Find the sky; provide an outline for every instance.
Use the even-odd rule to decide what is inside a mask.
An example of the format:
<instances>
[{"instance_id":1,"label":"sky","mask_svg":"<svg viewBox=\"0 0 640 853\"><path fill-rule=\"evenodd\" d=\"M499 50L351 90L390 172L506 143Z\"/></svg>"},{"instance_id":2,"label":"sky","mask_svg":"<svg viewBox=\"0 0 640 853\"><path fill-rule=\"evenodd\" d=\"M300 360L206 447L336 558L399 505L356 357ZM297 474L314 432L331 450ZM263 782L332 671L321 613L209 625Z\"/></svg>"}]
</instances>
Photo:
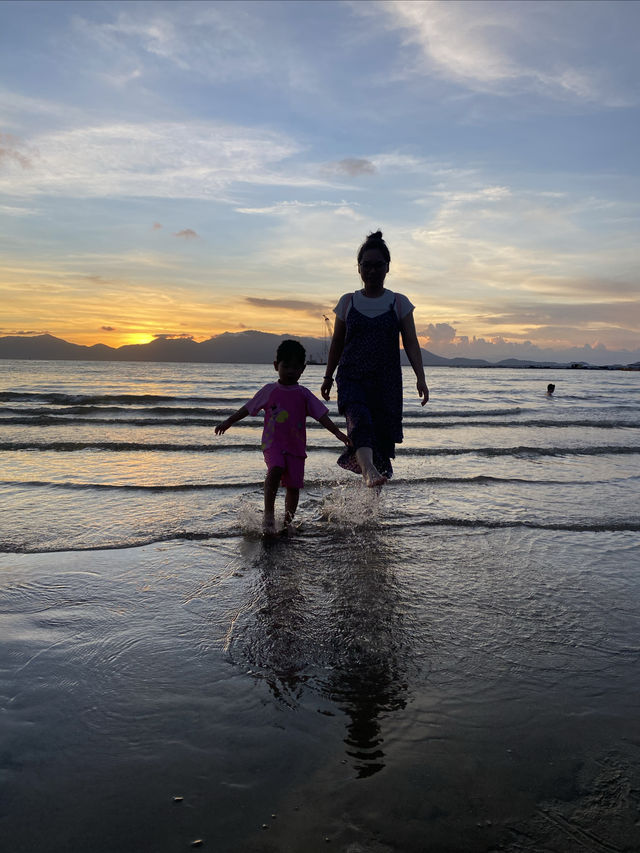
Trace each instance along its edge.
<instances>
[{"instance_id":1,"label":"sky","mask_svg":"<svg viewBox=\"0 0 640 853\"><path fill-rule=\"evenodd\" d=\"M571 359L607 364L640 360L640 148L640 2L373 0L186 2L5 2L0 13L0 335L52 334L76 343L143 344L158 336L190 336L199 341L220 333L256 329L277 334L321 336L340 294L358 289L356 251L368 232L382 229L393 258L386 285L411 299L421 346L446 357Z\"/></svg>"}]
</instances>

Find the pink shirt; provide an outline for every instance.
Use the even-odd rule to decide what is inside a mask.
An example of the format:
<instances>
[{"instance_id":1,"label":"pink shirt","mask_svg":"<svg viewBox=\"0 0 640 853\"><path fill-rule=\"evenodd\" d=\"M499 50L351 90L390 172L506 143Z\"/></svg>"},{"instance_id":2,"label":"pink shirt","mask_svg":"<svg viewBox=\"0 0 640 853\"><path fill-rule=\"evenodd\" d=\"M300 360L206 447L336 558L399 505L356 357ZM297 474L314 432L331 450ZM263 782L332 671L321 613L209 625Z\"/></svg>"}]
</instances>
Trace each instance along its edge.
<instances>
[{"instance_id":1,"label":"pink shirt","mask_svg":"<svg viewBox=\"0 0 640 853\"><path fill-rule=\"evenodd\" d=\"M328 408L305 387L298 384L286 385L274 382L266 385L245 405L250 415L254 415L264 408L265 418L262 439L262 451L272 448L300 457L306 458L306 417L309 415L317 420L328 413Z\"/></svg>"}]
</instances>

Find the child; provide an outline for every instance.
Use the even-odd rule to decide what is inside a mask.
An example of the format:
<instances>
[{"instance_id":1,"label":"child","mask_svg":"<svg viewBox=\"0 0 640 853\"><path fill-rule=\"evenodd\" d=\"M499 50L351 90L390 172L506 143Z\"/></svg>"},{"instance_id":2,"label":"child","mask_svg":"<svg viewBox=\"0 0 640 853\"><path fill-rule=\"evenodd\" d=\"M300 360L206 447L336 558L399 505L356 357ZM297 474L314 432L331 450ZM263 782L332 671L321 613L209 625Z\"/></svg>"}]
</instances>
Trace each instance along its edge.
<instances>
[{"instance_id":1,"label":"child","mask_svg":"<svg viewBox=\"0 0 640 853\"><path fill-rule=\"evenodd\" d=\"M278 347L274 365L279 377L277 382L267 384L247 403L223 422L216 426L215 433L221 434L238 421L263 409L265 413L262 447L268 470L264 486L264 519L263 528L265 535L275 535L274 504L280 482L286 487L285 508L285 531L289 530L298 505L299 491L303 485L304 463L306 456L306 418L309 414L346 445L350 445L350 440L328 417L328 408L306 388L297 383L305 368L306 351L298 341L286 340Z\"/></svg>"}]
</instances>

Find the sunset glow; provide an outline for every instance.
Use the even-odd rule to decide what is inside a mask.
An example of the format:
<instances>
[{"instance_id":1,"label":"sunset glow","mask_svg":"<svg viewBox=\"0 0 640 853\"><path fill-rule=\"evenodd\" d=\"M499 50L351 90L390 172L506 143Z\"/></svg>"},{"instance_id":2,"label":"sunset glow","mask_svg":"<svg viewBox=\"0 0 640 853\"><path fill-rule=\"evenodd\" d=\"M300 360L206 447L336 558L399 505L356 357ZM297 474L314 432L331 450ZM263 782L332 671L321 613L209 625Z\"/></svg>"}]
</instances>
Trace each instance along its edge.
<instances>
[{"instance_id":1,"label":"sunset glow","mask_svg":"<svg viewBox=\"0 0 640 853\"><path fill-rule=\"evenodd\" d=\"M114 3L0 3L0 117L0 300L0 336L48 333L76 343L120 346L166 336L190 336L196 341L253 328L278 334L322 336L323 322L343 292L358 288L355 252L367 232L382 227L393 255L387 286L406 294L413 303L422 346L440 355L496 359L545 353L548 357L631 361L640 357L638 120L640 4L620 2L383 2Z\"/></svg>"}]
</instances>

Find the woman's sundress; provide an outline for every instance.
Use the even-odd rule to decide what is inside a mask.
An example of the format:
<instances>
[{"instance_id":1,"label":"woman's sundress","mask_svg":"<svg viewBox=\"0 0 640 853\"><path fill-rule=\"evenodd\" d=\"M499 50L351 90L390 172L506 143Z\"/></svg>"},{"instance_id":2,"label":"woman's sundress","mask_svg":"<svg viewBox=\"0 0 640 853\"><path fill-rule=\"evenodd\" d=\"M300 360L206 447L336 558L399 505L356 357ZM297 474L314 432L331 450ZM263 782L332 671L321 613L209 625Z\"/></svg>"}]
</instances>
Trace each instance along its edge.
<instances>
[{"instance_id":1,"label":"woman's sundress","mask_svg":"<svg viewBox=\"0 0 640 853\"><path fill-rule=\"evenodd\" d=\"M379 472L389 479L393 473L391 459L395 457L395 443L402 443L402 380L400 360L399 335L400 328L395 306L395 294L391 298L389 310L375 317L367 317L354 307L353 298L346 319L345 344L336 375L338 392L338 411L345 416L348 434L353 443L353 448L347 448L338 459L338 465L355 473L362 474L354 452L361 447L372 447L373 461Z\"/></svg>"}]
</instances>

